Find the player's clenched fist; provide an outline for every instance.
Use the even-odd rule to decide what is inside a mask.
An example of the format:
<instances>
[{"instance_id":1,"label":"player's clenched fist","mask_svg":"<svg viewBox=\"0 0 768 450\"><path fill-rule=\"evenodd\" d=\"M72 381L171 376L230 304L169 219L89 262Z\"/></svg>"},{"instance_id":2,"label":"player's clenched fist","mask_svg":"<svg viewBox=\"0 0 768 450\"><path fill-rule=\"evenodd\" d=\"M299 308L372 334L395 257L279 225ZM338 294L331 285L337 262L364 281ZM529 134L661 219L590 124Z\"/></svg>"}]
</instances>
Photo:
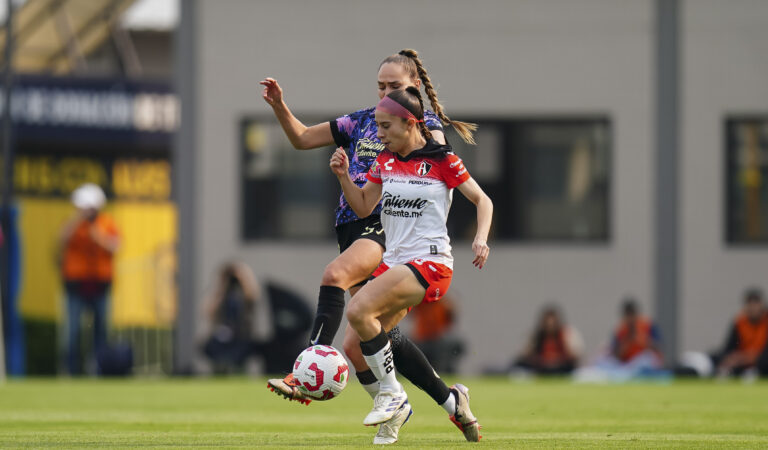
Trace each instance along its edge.
<instances>
[{"instance_id":1,"label":"player's clenched fist","mask_svg":"<svg viewBox=\"0 0 768 450\"><path fill-rule=\"evenodd\" d=\"M349 166L349 162L346 154L343 148L339 147L332 155L330 161L330 167L332 172L338 177L342 177L348 173Z\"/></svg>"}]
</instances>

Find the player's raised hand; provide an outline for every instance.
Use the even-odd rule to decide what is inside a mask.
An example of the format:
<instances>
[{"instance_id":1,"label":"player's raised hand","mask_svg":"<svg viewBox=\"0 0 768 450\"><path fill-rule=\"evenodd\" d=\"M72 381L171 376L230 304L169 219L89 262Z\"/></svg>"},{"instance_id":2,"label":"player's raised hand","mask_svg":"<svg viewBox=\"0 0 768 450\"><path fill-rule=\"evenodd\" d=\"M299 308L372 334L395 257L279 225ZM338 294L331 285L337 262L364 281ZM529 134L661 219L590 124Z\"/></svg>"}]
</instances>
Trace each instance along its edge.
<instances>
[{"instance_id":1,"label":"player's raised hand","mask_svg":"<svg viewBox=\"0 0 768 450\"><path fill-rule=\"evenodd\" d=\"M489 248L485 240L483 240L476 238L473 242L472 247L475 257L473 261L473 264L480 269L482 269L486 262L489 254Z\"/></svg>"},{"instance_id":2,"label":"player's raised hand","mask_svg":"<svg viewBox=\"0 0 768 450\"><path fill-rule=\"evenodd\" d=\"M264 86L264 89L262 95L264 99L270 106L274 106L282 102L283 92L277 81L275 79L268 77L258 83Z\"/></svg>"},{"instance_id":3,"label":"player's raised hand","mask_svg":"<svg viewBox=\"0 0 768 450\"><path fill-rule=\"evenodd\" d=\"M331 170L337 177L341 177L348 173L349 166L349 162L346 154L343 147L339 147L332 155L330 161L330 166Z\"/></svg>"}]
</instances>

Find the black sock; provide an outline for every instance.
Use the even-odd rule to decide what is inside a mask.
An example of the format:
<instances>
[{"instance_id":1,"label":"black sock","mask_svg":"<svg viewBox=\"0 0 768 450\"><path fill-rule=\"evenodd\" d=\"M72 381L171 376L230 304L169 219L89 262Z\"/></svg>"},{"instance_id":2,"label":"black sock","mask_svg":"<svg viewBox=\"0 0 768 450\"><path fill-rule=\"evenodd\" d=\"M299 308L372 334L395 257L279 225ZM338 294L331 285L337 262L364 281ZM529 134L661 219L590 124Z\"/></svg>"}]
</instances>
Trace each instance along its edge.
<instances>
[{"instance_id":1,"label":"black sock","mask_svg":"<svg viewBox=\"0 0 768 450\"><path fill-rule=\"evenodd\" d=\"M345 302L343 289L333 286L321 286L319 295L318 306L313 328L310 337L310 345L331 345L340 325L344 312Z\"/></svg>"},{"instance_id":2,"label":"black sock","mask_svg":"<svg viewBox=\"0 0 768 450\"><path fill-rule=\"evenodd\" d=\"M421 350L409 339L405 336L401 334L399 328L395 327L388 333L392 347L396 370L412 383L424 391L440 405L444 403L450 394L449 388L437 374Z\"/></svg>"},{"instance_id":3,"label":"black sock","mask_svg":"<svg viewBox=\"0 0 768 450\"><path fill-rule=\"evenodd\" d=\"M356 372L356 376L361 384L366 385L375 383L378 381L374 374L372 370L369 369L361 372Z\"/></svg>"},{"instance_id":4,"label":"black sock","mask_svg":"<svg viewBox=\"0 0 768 450\"><path fill-rule=\"evenodd\" d=\"M362 388L373 398L378 394L379 390L379 384L378 380L372 370L368 368L368 370L355 372L360 383Z\"/></svg>"},{"instance_id":5,"label":"black sock","mask_svg":"<svg viewBox=\"0 0 768 450\"><path fill-rule=\"evenodd\" d=\"M363 355L366 356L374 355L386 347L387 344L390 340L387 334L383 330L371 339L367 341L361 341L360 344L361 350Z\"/></svg>"}]
</instances>

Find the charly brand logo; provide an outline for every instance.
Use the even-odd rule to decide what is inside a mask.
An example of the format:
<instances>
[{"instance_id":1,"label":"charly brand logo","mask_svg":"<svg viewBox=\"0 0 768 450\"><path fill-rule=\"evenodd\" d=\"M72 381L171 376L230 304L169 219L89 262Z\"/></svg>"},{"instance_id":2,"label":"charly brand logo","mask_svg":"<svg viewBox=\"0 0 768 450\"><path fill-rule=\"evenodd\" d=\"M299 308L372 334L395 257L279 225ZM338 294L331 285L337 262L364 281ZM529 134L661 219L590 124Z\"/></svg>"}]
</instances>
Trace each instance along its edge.
<instances>
[{"instance_id":1,"label":"charly brand logo","mask_svg":"<svg viewBox=\"0 0 768 450\"><path fill-rule=\"evenodd\" d=\"M458 159L456 160L450 164L450 168L456 168L457 172L455 176L457 178L461 176L467 171L463 164L462 159Z\"/></svg>"},{"instance_id":2,"label":"charly brand logo","mask_svg":"<svg viewBox=\"0 0 768 450\"><path fill-rule=\"evenodd\" d=\"M432 167L433 166L426 161L423 161L418 165L417 170L417 174L422 177L428 174Z\"/></svg>"},{"instance_id":3,"label":"charly brand logo","mask_svg":"<svg viewBox=\"0 0 768 450\"><path fill-rule=\"evenodd\" d=\"M420 198L412 199L407 199L403 198L398 195L393 195L386 191L383 196L382 206L386 208L412 209L421 210L425 208L428 202L429 201Z\"/></svg>"}]
</instances>

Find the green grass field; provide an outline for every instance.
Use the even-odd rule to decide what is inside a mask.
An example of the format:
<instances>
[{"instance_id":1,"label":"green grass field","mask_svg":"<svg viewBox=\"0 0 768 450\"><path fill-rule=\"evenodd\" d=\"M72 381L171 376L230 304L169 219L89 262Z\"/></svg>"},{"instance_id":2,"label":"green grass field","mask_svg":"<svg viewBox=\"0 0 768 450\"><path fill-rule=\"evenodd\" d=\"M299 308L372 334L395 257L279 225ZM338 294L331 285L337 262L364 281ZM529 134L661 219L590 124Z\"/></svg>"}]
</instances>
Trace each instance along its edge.
<instances>
[{"instance_id":1,"label":"green grass field","mask_svg":"<svg viewBox=\"0 0 768 450\"><path fill-rule=\"evenodd\" d=\"M354 381L339 398L306 406L282 400L265 388L265 379L230 378L226 379L184 379L72 380L62 379L12 380L0 387L0 448L27 447L224 447L325 448L370 446L375 430L360 424L372 402ZM478 444L467 443L448 420L446 414L423 393L406 384L415 413L403 429L397 447L430 448L542 448L565 447L588 448L768 448L768 382L744 385L736 381L722 384L709 381L678 381L670 384L576 385L561 379L518 384L503 378L469 378L461 380L470 387L473 409L483 426L483 440Z\"/></svg>"}]
</instances>

